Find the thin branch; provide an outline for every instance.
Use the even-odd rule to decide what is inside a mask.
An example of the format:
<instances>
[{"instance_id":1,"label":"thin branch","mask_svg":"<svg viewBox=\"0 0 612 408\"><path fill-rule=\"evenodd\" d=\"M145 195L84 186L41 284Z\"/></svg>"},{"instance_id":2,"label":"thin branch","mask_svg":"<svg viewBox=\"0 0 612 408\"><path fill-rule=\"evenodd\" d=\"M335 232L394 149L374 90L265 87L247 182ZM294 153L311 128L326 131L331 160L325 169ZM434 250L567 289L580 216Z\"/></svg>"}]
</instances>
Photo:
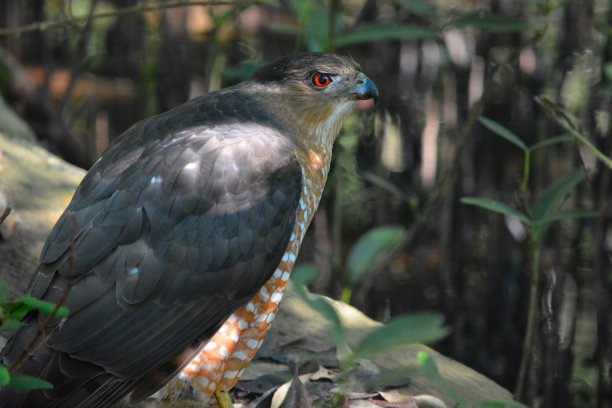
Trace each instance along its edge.
<instances>
[{"instance_id":1,"label":"thin branch","mask_svg":"<svg viewBox=\"0 0 612 408\"><path fill-rule=\"evenodd\" d=\"M532 234L530 241L531 274L530 278L529 305L525 335L523 340L522 351L514 396L517 401L525 400L525 388L533 352L537 313L537 302L539 293L540 259L540 238L536 237Z\"/></svg>"},{"instance_id":2,"label":"thin branch","mask_svg":"<svg viewBox=\"0 0 612 408\"><path fill-rule=\"evenodd\" d=\"M336 24L336 15L338 11L340 0L331 0L329 7L329 21L328 42L327 46L329 51L334 51L336 48L335 44Z\"/></svg>"},{"instance_id":3,"label":"thin branch","mask_svg":"<svg viewBox=\"0 0 612 408\"><path fill-rule=\"evenodd\" d=\"M6 207L0 216L0 225L4 222L9 215L12 210L12 208L10 207Z\"/></svg>"},{"instance_id":4,"label":"thin branch","mask_svg":"<svg viewBox=\"0 0 612 408\"><path fill-rule=\"evenodd\" d=\"M59 108L60 117L63 119L66 108L73 92L77 77L83 70L87 44L91 33L91 29L93 22L94 11L99 0L92 0L84 27L80 34L75 53L73 54L71 65L72 65L69 82L62 101Z\"/></svg>"},{"instance_id":5,"label":"thin branch","mask_svg":"<svg viewBox=\"0 0 612 408\"><path fill-rule=\"evenodd\" d=\"M573 119L556 104L546 97L542 96L543 97L536 96L535 100L542 108L547 117L552 120L564 129L570 133L596 157L605 165L612 170L612 160L602 152L584 135L578 130L578 126Z\"/></svg>"},{"instance_id":6,"label":"thin branch","mask_svg":"<svg viewBox=\"0 0 612 408\"><path fill-rule=\"evenodd\" d=\"M130 7L120 8L112 11L77 17L52 21L37 22L24 26L13 28L0 29L0 36L16 36L31 32L40 31L47 31L62 28L76 24L85 22L89 19L110 18L128 15L145 13L181 7L198 6L231 5L260 4L260 1L242 1L216 0L194 1L176 0L178 1L163 3L158 3L150 5L139 5Z\"/></svg>"},{"instance_id":7,"label":"thin branch","mask_svg":"<svg viewBox=\"0 0 612 408\"><path fill-rule=\"evenodd\" d=\"M32 337L17 359L9 369L10 373L15 373L26 362L37 354L45 345L49 341L51 337L58 328L58 324L45 334L45 330L48 329L55 319L60 309L66 301L70 290L74 283L75 272L76 268L75 247L75 241L77 233L76 221L74 215L71 217L72 223L71 240L68 257L69 277L66 287L61 297L43 323L38 325L36 334Z\"/></svg>"}]
</instances>

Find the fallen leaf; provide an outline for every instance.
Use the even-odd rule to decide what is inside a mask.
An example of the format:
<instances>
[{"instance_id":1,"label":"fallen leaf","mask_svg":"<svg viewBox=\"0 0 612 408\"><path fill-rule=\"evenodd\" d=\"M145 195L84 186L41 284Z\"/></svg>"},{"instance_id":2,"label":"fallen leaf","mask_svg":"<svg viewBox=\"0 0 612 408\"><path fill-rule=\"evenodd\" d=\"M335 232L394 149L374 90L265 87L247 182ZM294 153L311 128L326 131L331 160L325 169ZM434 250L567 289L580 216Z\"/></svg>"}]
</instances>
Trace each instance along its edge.
<instances>
[{"instance_id":1,"label":"fallen leaf","mask_svg":"<svg viewBox=\"0 0 612 408\"><path fill-rule=\"evenodd\" d=\"M414 398L417 402L419 408L448 408L446 404L440 399L431 395L423 394L421 395L414 396Z\"/></svg>"},{"instance_id":2,"label":"fallen leaf","mask_svg":"<svg viewBox=\"0 0 612 408\"><path fill-rule=\"evenodd\" d=\"M374 397L378 395L378 393L374 393L356 392L351 392L347 394L346 393L345 398L350 400L357 399L368 399ZM336 391L337 392L340 390L336 388L332 390L332 392Z\"/></svg>"},{"instance_id":3,"label":"fallen leaf","mask_svg":"<svg viewBox=\"0 0 612 408\"><path fill-rule=\"evenodd\" d=\"M282 406L286 408L311 408L311 406L308 394L304 385L298 376L296 371L294 377L288 390L283 403Z\"/></svg>"},{"instance_id":4,"label":"fallen leaf","mask_svg":"<svg viewBox=\"0 0 612 408\"><path fill-rule=\"evenodd\" d=\"M396 391L380 391L379 394L385 401L398 403L409 402L413 402L414 398L413 397L408 395L402 394Z\"/></svg>"},{"instance_id":5,"label":"fallen leaf","mask_svg":"<svg viewBox=\"0 0 612 408\"><path fill-rule=\"evenodd\" d=\"M409 402L391 402L379 400L370 400L374 405L378 407L391 408L419 408L419 407L416 402L416 401L413 400Z\"/></svg>"},{"instance_id":6,"label":"fallen leaf","mask_svg":"<svg viewBox=\"0 0 612 408\"><path fill-rule=\"evenodd\" d=\"M316 372L312 373L310 380L313 381L317 381L328 380L332 382L333 382L338 378L339 374L339 370L329 369L323 366L319 366L319 368Z\"/></svg>"},{"instance_id":7,"label":"fallen leaf","mask_svg":"<svg viewBox=\"0 0 612 408\"><path fill-rule=\"evenodd\" d=\"M270 408L280 408L284 402L286 398L288 392L291 385L294 380L292 379L282 385L275 391ZM310 374L305 374L298 377L302 383L308 381L310 377Z\"/></svg>"}]
</instances>

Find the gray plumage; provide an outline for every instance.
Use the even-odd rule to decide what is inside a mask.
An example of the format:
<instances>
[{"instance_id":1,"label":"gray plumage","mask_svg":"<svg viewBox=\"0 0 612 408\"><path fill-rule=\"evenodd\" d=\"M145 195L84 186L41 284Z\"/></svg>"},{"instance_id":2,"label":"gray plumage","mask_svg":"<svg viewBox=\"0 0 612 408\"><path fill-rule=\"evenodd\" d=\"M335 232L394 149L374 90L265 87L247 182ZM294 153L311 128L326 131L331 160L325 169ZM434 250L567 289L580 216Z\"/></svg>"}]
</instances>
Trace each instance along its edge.
<instances>
[{"instance_id":1,"label":"gray plumage","mask_svg":"<svg viewBox=\"0 0 612 408\"><path fill-rule=\"evenodd\" d=\"M280 125L263 118L271 118L239 86L195 99L173 110L137 124L127 131L91 169L77 190L72 201L51 232L42 252L41 263L31 289L32 295L53 302L59 302L68 290L64 304L71 312L70 317L54 335L48 347L25 364L21 373L44 377L56 385L53 390L34 392L17 396L27 406L100 406L110 405L141 382L153 391L161 386L180 368L184 361L173 361L181 351L212 335L229 314L247 302L271 275L283 254L292 228L301 190L301 170L291 151L296 147L278 131ZM9 367L35 333L36 325L32 324L12 339L3 353L3 362ZM15 406L10 393L0 392L0 406ZM88 396L92 388L99 392Z\"/></svg>"}]
</instances>

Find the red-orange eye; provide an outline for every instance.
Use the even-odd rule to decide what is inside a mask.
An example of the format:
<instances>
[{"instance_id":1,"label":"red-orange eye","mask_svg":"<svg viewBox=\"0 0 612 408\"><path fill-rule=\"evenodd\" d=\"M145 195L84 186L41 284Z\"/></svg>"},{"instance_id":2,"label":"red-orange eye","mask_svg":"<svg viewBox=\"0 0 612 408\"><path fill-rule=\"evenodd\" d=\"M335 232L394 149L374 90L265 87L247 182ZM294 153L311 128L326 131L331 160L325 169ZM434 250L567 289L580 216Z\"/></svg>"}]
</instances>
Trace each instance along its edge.
<instances>
[{"instance_id":1,"label":"red-orange eye","mask_svg":"<svg viewBox=\"0 0 612 408\"><path fill-rule=\"evenodd\" d=\"M315 87L322 88L326 87L331 84L332 80L332 79L330 75L325 73L318 72L313 75L312 79L312 83Z\"/></svg>"}]
</instances>

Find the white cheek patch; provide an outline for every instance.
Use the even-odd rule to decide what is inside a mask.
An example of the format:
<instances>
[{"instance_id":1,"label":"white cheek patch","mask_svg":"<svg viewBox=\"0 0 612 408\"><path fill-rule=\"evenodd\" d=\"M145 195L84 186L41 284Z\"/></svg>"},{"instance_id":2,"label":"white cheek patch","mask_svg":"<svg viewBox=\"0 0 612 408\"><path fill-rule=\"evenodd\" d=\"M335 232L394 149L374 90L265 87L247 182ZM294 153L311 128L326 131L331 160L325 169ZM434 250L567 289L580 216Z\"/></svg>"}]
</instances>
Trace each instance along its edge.
<instances>
[{"instance_id":1,"label":"white cheek patch","mask_svg":"<svg viewBox=\"0 0 612 408\"><path fill-rule=\"evenodd\" d=\"M325 138L329 138L331 134L333 142L339 131L343 121L351 112L355 110L357 105L354 101L346 101L341 103L336 104L328 118L317 126L317 133Z\"/></svg>"}]
</instances>

